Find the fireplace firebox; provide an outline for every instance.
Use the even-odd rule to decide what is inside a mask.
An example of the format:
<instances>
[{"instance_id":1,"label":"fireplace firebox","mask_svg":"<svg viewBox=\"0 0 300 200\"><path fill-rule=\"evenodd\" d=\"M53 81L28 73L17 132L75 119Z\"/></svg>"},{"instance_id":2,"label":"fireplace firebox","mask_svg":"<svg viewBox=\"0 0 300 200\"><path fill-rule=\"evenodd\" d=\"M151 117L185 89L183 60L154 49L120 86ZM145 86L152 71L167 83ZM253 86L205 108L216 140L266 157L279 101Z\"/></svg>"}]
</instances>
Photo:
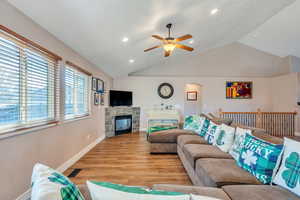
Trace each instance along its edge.
<instances>
[{"instance_id":1,"label":"fireplace firebox","mask_svg":"<svg viewBox=\"0 0 300 200\"><path fill-rule=\"evenodd\" d=\"M124 115L120 116L115 116L115 135L119 135L121 134L128 133L132 132L132 115Z\"/></svg>"}]
</instances>

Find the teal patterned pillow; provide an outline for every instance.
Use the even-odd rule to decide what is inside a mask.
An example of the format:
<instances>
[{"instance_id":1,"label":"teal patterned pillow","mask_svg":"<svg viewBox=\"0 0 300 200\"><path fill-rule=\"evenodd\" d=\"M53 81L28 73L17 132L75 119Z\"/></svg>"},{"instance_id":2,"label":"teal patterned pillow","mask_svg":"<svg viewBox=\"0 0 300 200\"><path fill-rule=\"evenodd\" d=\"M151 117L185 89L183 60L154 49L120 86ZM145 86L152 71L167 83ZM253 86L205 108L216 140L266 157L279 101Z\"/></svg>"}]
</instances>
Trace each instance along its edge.
<instances>
[{"instance_id":1,"label":"teal patterned pillow","mask_svg":"<svg viewBox=\"0 0 300 200\"><path fill-rule=\"evenodd\" d=\"M208 131L209 126L210 124L210 120L207 118L205 118L201 127L201 130L197 133L201 136L204 137Z\"/></svg>"},{"instance_id":2,"label":"teal patterned pillow","mask_svg":"<svg viewBox=\"0 0 300 200\"><path fill-rule=\"evenodd\" d=\"M242 149L241 149L239 158L238 165L255 176L258 180L264 184L269 184L271 183L275 167L280 155L284 145L278 145L267 142L256 137L248 134L246 134L243 145Z\"/></svg>"},{"instance_id":3,"label":"teal patterned pillow","mask_svg":"<svg viewBox=\"0 0 300 200\"><path fill-rule=\"evenodd\" d=\"M204 138L208 143L209 144L213 144L215 140L215 138L220 130L220 125L217 124L211 121L209 125L208 131L207 132L204 137Z\"/></svg>"},{"instance_id":4,"label":"teal patterned pillow","mask_svg":"<svg viewBox=\"0 0 300 200\"><path fill-rule=\"evenodd\" d=\"M186 130L191 130L196 132L199 133L201 129L204 119L204 117L197 115L189 115L191 116L187 116L185 117L184 128Z\"/></svg>"},{"instance_id":5,"label":"teal patterned pillow","mask_svg":"<svg viewBox=\"0 0 300 200\"><path fill-rule=\"evenodd\" d=\"M300 142L288 138L284 138L284 148L282 162L273 182L278 185L289 190L290 191L300 196L300 146Z\"/></svg>"},{"instance_id":6,"label":"teal patterned pillow","mask_svg":"<svg viewBox=\"0 0 300 200\"><path fill-rule=\"evenodd\" d=\"M34 167L32 177L32 184L31 200L42 200L40 199L47 200L84 200L84 198L75 184L74 184L66 177L62 174L44 165L40 164L36 164Z\"/></svg>"}]
</instances>

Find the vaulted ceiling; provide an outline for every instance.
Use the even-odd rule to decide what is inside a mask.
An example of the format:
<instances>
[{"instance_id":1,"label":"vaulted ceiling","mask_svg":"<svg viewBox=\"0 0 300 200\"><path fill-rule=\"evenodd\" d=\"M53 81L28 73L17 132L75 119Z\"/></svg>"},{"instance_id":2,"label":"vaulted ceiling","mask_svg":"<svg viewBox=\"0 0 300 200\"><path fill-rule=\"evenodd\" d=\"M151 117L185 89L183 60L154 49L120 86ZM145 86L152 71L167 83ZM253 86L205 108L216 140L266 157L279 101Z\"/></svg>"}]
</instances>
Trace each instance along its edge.
<instances>
[{"instance_id":1,"label":"vaulted ceiling","mask_svg":"<svg viewBox=\"0 0 300 200\"><path fill-rule=\"evenodd\" d=\"M193 56L197 56L207 50L218 47L237 41L251 33L283 9L291 4L296 0L189 0L99 0L90 0L86 1L78 0L28 0L24 1L16 0L7 0L10 3L76 51L112 76L117 77L171 61L174 62L188 60ZM173 56L164 59L162 49L157 49L147 53L142 51L159 43L150 37L153 34L167 35L165 25L170 22L174 23L173 36L178 37L188 33L194 36L194 43L190 44L186 41L182 43L195 47L195 51L191 53L176 49ZM259 46L247 38L240 41L252 46ZM211 10L216 8L220 9L218 13L211 15ZM123 37L128 37L128 42L122 42ZM134 59L133 64L128 61ZM260 31L267 33L269 31Z\"/></svg>"}]
</instances>

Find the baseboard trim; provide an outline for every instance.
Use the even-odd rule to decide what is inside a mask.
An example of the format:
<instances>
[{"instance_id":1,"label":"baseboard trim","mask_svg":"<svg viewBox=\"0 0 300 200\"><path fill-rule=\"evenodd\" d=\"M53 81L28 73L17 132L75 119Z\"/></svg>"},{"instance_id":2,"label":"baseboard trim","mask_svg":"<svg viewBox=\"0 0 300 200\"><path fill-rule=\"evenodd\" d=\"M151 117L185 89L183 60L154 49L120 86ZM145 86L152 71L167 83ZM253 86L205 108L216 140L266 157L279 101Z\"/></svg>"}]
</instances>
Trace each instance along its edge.
<instances>
[{"instance_id":1,"label":"baseboard trim","mask_svg":"<svg viewBox=\"0 0 300 200\"><path fill-rule=\"evenodd\" d=\"M104 135L98 138L93 142L87 146L78 153L68 160L58 167L56 170L60 172L63 172L74 164L82 157L87 153L94 147L99 143L105 139L105 137ZM17 198L16 200L30 200L31 193L31 189L28 190L18 197Z\"/></svg>"}]
</instances>

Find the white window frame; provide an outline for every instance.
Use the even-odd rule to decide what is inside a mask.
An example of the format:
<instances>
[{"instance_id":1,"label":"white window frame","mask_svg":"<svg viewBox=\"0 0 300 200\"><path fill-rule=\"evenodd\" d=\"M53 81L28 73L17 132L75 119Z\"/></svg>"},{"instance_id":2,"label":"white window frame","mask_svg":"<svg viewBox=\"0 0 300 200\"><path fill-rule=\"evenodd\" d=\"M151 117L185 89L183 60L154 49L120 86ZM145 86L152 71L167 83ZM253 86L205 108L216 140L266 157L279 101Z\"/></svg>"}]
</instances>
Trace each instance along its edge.
<instances>
[{"instance_id":1,"label":"white window frame","mask_svg":"<svg viewBox=\"0 0 300 200\"><path fill-rule=\"evenodd\" d=\"M71 62L67 61L66 62L64 65L63 71L62 74L63 74L62 79L63 91L64 95L62 95L63 97L62 106L60 107L64 108L60 111L62 111L63 121L71 121L88 117L91 115L91 79L92 75L88 72L79 67ZM76 72L84 75L87 77L86 84L86 92L87 98L86 96L87 104L87 112L83 114L76 114L76 108L77 110L76 101L76 96L77 94L75 86L73 91L74 95L74 102L75 108L74 106L75 111L74 112L75 114L66 115L65 112L65 106L66 92L65 73L66 67L70 68Z\"/></svg>"},{"instance_id":2,"label":"white window frame","mask_svg":"<svg viewBox=\"0 0 300 200\"><path fill-rule=\"evenodd\" d=\"M12 124L4 125L0 126L0 138L16 134L16 132L22 132L44 126L55 125L58 123L59 113L57 109L57 105L59 105L59 99L56 98L59 93L59 85L57 84L59 68L59 62L62 58L60 57L37 44L12 31L4 26L0 25L0 37L1 37L16 44L18 46L21 59L20 58L20 78L25 76L25 79L22 79L19 90L20 90L19 102L20 108L20 122ZM54 87L51 93L53 97L53 111L51 108L51 112L53 112L53 118L46 119L29 121L27 119L28 116L27 111L27 93L26 88L28 84L27 83L26 73L27 73L25 66L24 61L26 61L25 56L25 49L35 52L50 62L50 57L53 64L54 62L54 71L53 80L49 81L54 81L53 85ZM49 102L47 103L48 107L49 107ZM48 96L50 93L48 91ZM51 97L48 101L52 99Z\"/></svg>"}]
</instances>

